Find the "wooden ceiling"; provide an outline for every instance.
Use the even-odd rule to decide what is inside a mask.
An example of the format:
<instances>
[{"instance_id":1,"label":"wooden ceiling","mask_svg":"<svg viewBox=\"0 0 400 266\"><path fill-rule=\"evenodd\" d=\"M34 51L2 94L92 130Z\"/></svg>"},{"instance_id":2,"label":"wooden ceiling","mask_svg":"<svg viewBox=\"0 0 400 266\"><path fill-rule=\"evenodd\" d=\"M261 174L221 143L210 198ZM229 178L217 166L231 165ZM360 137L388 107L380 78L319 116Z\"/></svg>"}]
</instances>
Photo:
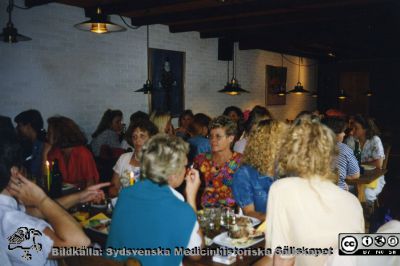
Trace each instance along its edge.
<instances>
[{"instance_id":1,"label":"wooden ceiling","mask_svg":"<svg viewBox=\"0 0 400 266\"><path fill-rule=\"evenodd\" d=\"M240 49L261 49L322 59L334 56L338 59L357 59L398 58L400 26L400 0L394 0L139 0L60 0L56 1L42 0L25 0L26 6L32 6L55 2L84 8L87 16L98 6L102 7L104 13L111 14L117 14L131 18L132 25L139 26L158 24L168 25L171 33L194 31L199 32L201 38L228 38L238 42Z\"/></svg>"}]
</instances>

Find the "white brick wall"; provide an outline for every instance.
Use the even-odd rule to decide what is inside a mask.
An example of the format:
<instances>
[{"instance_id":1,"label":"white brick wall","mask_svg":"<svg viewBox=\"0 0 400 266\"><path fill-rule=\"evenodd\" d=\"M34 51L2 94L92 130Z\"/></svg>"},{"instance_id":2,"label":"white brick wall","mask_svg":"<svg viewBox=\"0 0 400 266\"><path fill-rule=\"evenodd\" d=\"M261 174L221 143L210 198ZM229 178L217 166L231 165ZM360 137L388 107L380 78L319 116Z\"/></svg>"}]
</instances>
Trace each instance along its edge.
<instances>
[{"instance_id":1,"label":"white brick wall","mask_svg":"<svg viewBox=\"0 0 400 266\"><path fill-rule=\"evenodd\" d=\"M141 87L146 78L145 27L120 33L98 35L76 30L73 25L85 19L83 9L59 4L49 4L27 10L14 9L13 21L20 33L32 37L32 41L13 44L0 43L0 115L14 117L20 112L29 108L35 108L41 111L44 118L58 114L70 117L76 121L88 135L94 130L105 108L121 109L125 115L125 122L129 121L129 115L136 110L148 111L147 96L132 91ZM280 54L258 50L239 51L237 57L238 61L237 78L243 87L252 93L234 97L216 92L226 84L226 62L217 60L217 39L200 39L198 32L171 34L165 25L150 26L150 47L182 51L186 52L185 95L185 107L190 108L195 112L205 112L212 116L220 114L227 105L235 105L246 109L258 104L264 105L265 91L265 64L281 66ZM316 101L308 96L288 95L286 105L268 107L278 119L292 119L301 110L314 110ZM313 69L302 68L302 82L306 89L314 89ZM284 62L288 69L287 88L291 89L297 81L297 66ZM6 24L6 1L0 1L0 28ZM113 16L112 21L123 24L119 17ZM296 63L297 57L286 56ZM313 61L304 59L303 64L309 64Z\"/></svg>"}]
</instances>

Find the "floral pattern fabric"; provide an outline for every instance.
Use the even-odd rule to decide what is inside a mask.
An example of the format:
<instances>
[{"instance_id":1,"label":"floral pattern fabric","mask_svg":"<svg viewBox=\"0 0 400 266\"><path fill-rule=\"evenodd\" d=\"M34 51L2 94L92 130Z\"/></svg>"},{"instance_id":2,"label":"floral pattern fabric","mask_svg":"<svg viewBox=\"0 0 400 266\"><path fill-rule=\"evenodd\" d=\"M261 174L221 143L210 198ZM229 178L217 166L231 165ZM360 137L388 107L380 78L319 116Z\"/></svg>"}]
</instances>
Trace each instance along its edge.
<instances>
[{"instance_id":1,"label":"floral pattern fabric","mask_svg":"<svg viewBox=\"0 0 400 266\"><path fill-rule=\"evenodd\" d=\"M230 160L224 163L224 164L221 168L212 161L212 155L208 153L198 155L194 160L194 167L199 170L204 187L204 191L201 197L201 205L204 207L234 206L235 202L232 191L233 177L234 174L239 167L242 155L239 153L234 152Z\"/></svg>"},{"instance_id":2,"label":"floral pattern fabric","mask_svg":"<svg viewBox=\"0 0 400 266\"><path fill-rule=\"evenodd\" d=\"M377 136L375 136L370 139L367 139L361 151L361 162L363 163L383 158L384 159L385 158L384 149L381 139ZM352 148L353 151L355 148L355 141L359 141L353 137L351 137L346 140L346 144Z\"/></svg>"}]
</instances>

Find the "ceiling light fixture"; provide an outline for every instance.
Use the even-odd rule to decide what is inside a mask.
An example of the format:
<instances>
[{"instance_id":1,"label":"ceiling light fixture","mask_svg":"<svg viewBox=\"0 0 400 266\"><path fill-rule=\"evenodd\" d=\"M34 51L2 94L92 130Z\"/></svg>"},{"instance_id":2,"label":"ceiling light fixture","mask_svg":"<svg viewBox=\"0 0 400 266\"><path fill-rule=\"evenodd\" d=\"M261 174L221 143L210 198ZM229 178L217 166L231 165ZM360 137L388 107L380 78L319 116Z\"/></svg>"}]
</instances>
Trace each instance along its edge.
<instances>
[{"instance_id":1,"label":"ceiling light fixture","mask_svg":"<svg viewBox=\"0 0 400 266\"><path fill-rule=\"evenodd\" d=\"M148 94L152 92L153 87L152 83L149 78L150 74L150 69L148 59L149 61L149 25L147 25L147 35L146 39L147 55L147 79L142 88L134 91L137 92L143 92L144 94Z\"/></svg>"},{"instance_id":2,"label":"ceiling light fixture","mask_svg":"<svg viewBox=\"0 0 400 266\"><path fill-rule=\"evenodd\" d=\"M241 86L236 78L236 53L235 45L234 43L234 48L233 67L233 76L231 80L229 82L229 60L228 63L228 68L227 83L224 88L218 91L219 92L227 94L232 96L239 95L242 93L249 93L249 91L242 89Z\"/></svg>"},{"instance_id":3,"label":"ceiling light fixture","mask_svg":"<svg viewBox=\"0 0 400 266\"><path fill-rule=\"evenodd\" d=\"M107 15L103 14L103 13L100 7L97 7L96 10L95 14L88 20L78 24L74 25L74 27L80 30L86 31L90 31L94 33L101 34L115 32L119 32L126 31L126 28L117 24L113 23L109 20Z\"/></svg>"},{"instance_id":4,"label":"ceiling light fixture","mask_svg":"<svg viewBox=\"0 0 400 266\"><path fill-rule=\"evenodd\" d=\"M327 55L332 58L335 58L336 56L336 54L332 52L328 52L328 54Z\"/></svg>"},{"instance_id":5,"label":"ceiling light fixture","mask_svg":"<svg viewBox=\"0 0 400 266\"><path fill-rule=\"evenodd\" d=\"M298 95L302 94L309 93L309 91L304 89L300 81L300 73L301 63L301 59L299 56L299 62L298 67L299 65L298 72L298 81L295 87L293 87L295 88L291 90L287 93L300 94Z\"/></svg>"},{"instance_id":6,"label":"ceiling light fixture","mask_svg":"<svg viewBox=\"0 0 400 266\"><path fill-rule=\"evenodd\" d=\"M348 96L347 95L343 89L341 89L339 94L338 97L339 100L343 100L347 99Z\"/></svg>"},{"instance_id":7,"label":"ceiling light fixture","mask_svg":"<svg viewBox=\"0 0 400 266\"><path fill-rule=\"evenodd\" d=\"M12 22L12 11L14 6L14 2L13 0L9 0L9 3L7 7L7 12L9 16L9 18L7 24L5 28L4 27L1 35L0 33L0 37L4 42L13 43L14 43L22 41L29 41L32 39L28 37L20 34L19 35L17 30L14 26Z\"/></svg>"}]
</instances>

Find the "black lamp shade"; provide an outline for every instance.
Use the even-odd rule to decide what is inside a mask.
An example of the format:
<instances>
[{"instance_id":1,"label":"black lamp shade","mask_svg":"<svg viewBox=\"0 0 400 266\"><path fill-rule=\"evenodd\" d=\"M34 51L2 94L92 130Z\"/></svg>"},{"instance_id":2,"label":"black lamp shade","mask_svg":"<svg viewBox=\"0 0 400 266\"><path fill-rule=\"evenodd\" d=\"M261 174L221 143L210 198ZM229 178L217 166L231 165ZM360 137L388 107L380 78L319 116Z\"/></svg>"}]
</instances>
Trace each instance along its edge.
<instances>
[{"instance_id":1,"label":"black lamp shade","mask_svg":"<svg viewBox=\"0 0 400 266\"><path fill-rule=\"evenodd\" d=\"M284 96L287 94L286 89L284 85L280 85L279 88L279 89L276 93L276 95L283 97Z\"/></svg>"},{"instance_id":2,"label":"black lamp shade","mask_svg":"<svg viewBox=\"0 0 400 266\"><path fill-rule=\"evenodd\" d=\"M304 88L301 83L302 82L298 82L295 87L295 88L287 92L289 93L298 94L302 94L309 93L309 91L304 89Z\"/></svg>"},{"instance_id":3,"label":"black lamp shade","mask_svg":"<svg viewBox=\"0 0 400 266\"><path fill-rule=\"evenodd\" d=\"M108 16L102 13L100 8L97 8L96 14L89 20L74 25L75 28L85 31L90 31L99 34L101 34L113 32L119 32L126 31L126 28L117 24L111 22L108 18Z\"/></svg>"},{"instance_id":4,"label":"black lamp shade","mask_svg":"<svg viewBox=\"0 0 400 266\"><path fill-rule=\"evenodd\" d=\"M3 30L2 34L0 34L0 38L5 42L12 43L14 43L22 41L29 41L32 39L28 37L20 34L19 35L17 29L14 27L12 23L8 23L7 25Z\"/></svg>"},{"instance_id":5,"label":"black lamp shade","mask_svg":"<svg viewBox=\"0 0 400 266\"><path fill-rule=\"evenodd\" d=\"M234 78L232 78L232 80L226 84L224 88L218 91L219 92L234 96L243 93L249 93L249 91L242 89L240 85L236 79Z\"/></svg>"},{"instance_id":6,"label":"black lamp shade","mask_svg":"<svg viewBox=\"0 0 400 266\"><path fill-rule=\"evenodd\" d=\"M340 92L338 96L339 101L340 100L344 100L347 99L348 96L347 95L344 91L345 90L340 90Z\"/></svg>"},{"instance_id":7,"label":"black lamp shade","mask_svg":"<svg viewBox=\"0 0 400 266\"><path fill-rule=\"evenodd\" d=\"M147 94L151 93L152 89L153 91L153 86L150 80L146 80L146 82L147 83L143 84L143 87L137 90L134 91L137 92L144 92L142 93Z\"/></svg>"}]
</instances>

